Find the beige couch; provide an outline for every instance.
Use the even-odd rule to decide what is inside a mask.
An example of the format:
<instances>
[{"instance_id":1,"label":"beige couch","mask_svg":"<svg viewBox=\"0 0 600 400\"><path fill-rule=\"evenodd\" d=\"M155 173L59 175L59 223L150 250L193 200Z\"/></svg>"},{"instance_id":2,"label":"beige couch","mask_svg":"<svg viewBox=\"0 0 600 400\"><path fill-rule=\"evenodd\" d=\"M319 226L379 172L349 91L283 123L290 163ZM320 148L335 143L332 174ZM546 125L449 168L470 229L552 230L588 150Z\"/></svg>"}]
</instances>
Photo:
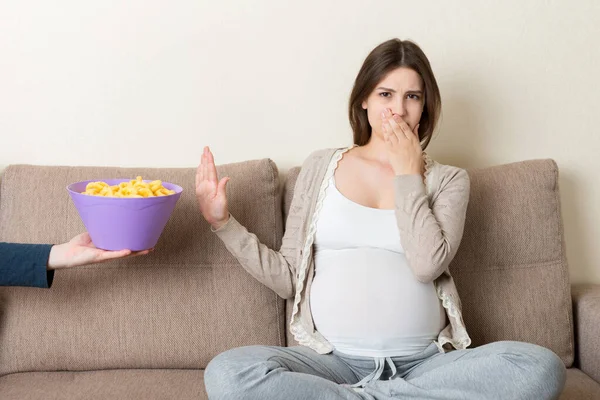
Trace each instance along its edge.
<instances>
[{"instance_id":1,"label":"beige couch","mask_svg":"<svg viewBox=\"0 0 600 400\"><path fill-rule=\"evenodd\" d=\"M0 288L0 399L27 399L204 399L203 369L215 354L233 347L254 344L280 345L293 344L286 326L286 302L250 277L211 232L196 208L193 190L194 169L177 169L8 166L0 184L0 241L29 242L61 242L85 230L64 188L68 183L91 178L150 177L180 184L186 189L153 254L108 264L58 271L51 289L23 288ZM554 350L569 368L567 386L561 399L600 399L600 285L573 287L569 285L559 201L557 165L551 160L537 160L469 171L473 183L463 243L451 267L462 299L466 323L475 346L502 339L521 340L539 344ZM279 196L278 169L269 159L219 166L219 173L230 175L229 194L231 212L267 245L278 249L284 228L284 211L289 204L298 168L290 170L283 197Z\"/></svg>"}]
</instances>

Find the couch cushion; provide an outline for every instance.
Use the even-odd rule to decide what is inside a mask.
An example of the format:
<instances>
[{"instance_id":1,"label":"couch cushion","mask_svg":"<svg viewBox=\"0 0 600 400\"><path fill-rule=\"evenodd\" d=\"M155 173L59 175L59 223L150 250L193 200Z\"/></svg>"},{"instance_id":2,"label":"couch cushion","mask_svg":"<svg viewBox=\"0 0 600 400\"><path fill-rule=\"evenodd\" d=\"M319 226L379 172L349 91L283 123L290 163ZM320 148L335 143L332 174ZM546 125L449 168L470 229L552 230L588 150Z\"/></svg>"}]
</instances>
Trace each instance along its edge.
<instances>
[{"instance_id":1,"label":"couch cushion","mask_svg":"<svg viewBox=\"0 0 600 400\"><path fill-rule=\"evenodd\" d=\"M572 286L572 292L574 304L574 314L576 342L576 363L578 367L596 381L600 382L600 337L599 333L600 325L600 284L578 284Z\"/></svg>"},{"instance_id":2,"label":"couch cushion","mask_svg":"<svg viewBox=\"0 0 600 400\"><path fill-rule=\"evenodd\" d=\"M572 309L568 268L565 251L558 182L558 167L553 160L532 160L486 168L469 170L471 190L463 240L450 269L455 279L463 306L465 323L475 346L499 340L518 340L537 344L553 350L563 361L567 367L571 366L574 358Z\"/></svg>"},{"instance_id":3,"label":"couch cushion","mask_svg":"<svg viewBox=\"0 0 600 400\"><path fill-rule=\"evenodd\" d=\"M146 400L161 399L207 399L203 378L203 371L199 370L108 370L106 371L26 373L11 374L0 378L0 390L3 400L31 400L108 399L142 399ZM573 368L567 370L567 381L560 400L594 400L600 398L600 385L579 370Z\"/></svg>"},{"instance_id":4,"label":"couch cushion","mask_svg":"<svg viewBox=\"0 0 600 400\"><path fill-rule=\"evenodd\" d=\"M143 176L176 183L184 187L184 192L153 253L149 255L104 264L57 271L51 289L23 288L0 288L0 375L28 371L79 370L129 368L204 368L217 353L233 347L254 344L283 345L283 301L244 271L203 219L197 208L194 193L194 168L176 169L10 166L5 170L1 185L0 210L0 240L30 243L60 243L83 231L83 226L65 188L70 183L80 180ZM217 172L231 177L228 193L231 212L267 246L280 248L282 225L277 168L267 159L220 166Z\"/></svg>"},{"instance_id":5,"label":"couch cushion","mask_svg":"<svg viewBox=\"0 0 600 400\"><path fill-rule=\"evenodd\" d=\"M454 276L463 306L464 320L473 342L472 347L500 340L519 340L538 344L549 348L559 355L567 366L571 366L574 357L570 290L568 270L565 253L558 184L558 168L553 160L532 160L486 168L469 170L471 189L464 234L458 253L449 268ZM284 194L284 214L288 210L299 168L294 168L289 171ZM288 346L297 344L287 332ZM287 320L290 315L290 304L287 304Z\"/></svg>"},{"instance_id":6,"label":"couch cushion","mask_svg":"<svg viewBox=\"0 0 600 400\"><path fill-rule=\"evenodd\" d=\"M600 399L600 384L592 379L580 370L575 368L569 368L567 371L567 379L565 387L561 396L560 395L560 400L595 400Z\"/></svg>"},{"instance_id":7,"label":"couch cushion","mask_svg":"<svg viewBox=\"0 0 600 400\"><path fill-rule=\"evenodd\" d=\"M75 399L100 400L111 399L146 400L163 399L194 400L207 398L204 386L203 370L191 370L147 369L145 370L114 370L75 372L42 372L18 373L0 377L0 392L3 400L68 400Z\"/></svg>"}]
</instances>

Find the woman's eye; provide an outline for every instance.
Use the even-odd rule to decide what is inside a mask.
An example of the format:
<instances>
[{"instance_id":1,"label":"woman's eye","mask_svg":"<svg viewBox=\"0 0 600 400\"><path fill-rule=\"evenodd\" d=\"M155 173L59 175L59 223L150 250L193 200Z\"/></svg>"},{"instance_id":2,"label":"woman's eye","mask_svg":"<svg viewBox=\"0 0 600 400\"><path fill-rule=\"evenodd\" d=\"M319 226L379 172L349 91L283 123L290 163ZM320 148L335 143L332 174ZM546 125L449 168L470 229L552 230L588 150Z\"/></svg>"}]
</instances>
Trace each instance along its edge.
<instances>
[{"instance_id":1,"label":"woman's eye","mask_svg":"<svg viewBox=\"0 0 600 400\"><path fill-rule=\"evenodd\" d=\"M414 100L418 100L420 99L419 95L413 94L409 94L406 96L410 99Z\"/></svg>"},{"instance_id":2,"label":"woman's eye","mask_svg":"<svg viewBox=\"0 0 600 400\"><path fill-rule=\"evenodd\" d=\"M379 95L382 97L386 97L386 98L391 96L391 93L387 92L381 92Z\"/></svg>"}]
</instances>

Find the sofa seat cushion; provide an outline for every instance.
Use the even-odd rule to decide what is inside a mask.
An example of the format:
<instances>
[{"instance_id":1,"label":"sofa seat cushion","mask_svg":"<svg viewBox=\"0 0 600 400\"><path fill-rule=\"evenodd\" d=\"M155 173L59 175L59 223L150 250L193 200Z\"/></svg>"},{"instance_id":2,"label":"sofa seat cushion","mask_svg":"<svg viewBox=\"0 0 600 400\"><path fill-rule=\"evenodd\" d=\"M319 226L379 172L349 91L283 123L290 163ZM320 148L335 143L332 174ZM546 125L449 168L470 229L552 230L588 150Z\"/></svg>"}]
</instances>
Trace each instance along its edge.
<instances>
[{"instance_id":1,"label":"sofa seat cushion","mask_svg":"<svg viewBox=\"0 0 600 400\"><path fill-rule=\"evenodd\" d=\"M203 381L204 370L150 369L131 369L129 370L111 370L76 372L48 372L14 373L0 378L0 392L3 400L31 400L110 399L142 399L146 400L161 399L207 399ZM600 385L577 368L567 369L567 382L560 400L592 400L600 398Z\"/></svg>"},{"instance_id":2,"label":"sofa seat cushion","mask_svg":"<svg viewBox=\"0 0 600 400\"><path fill-rule=\"evenodd\" d=\"M203 370L167 369L126 369L124 370L109 370L74 372L39 372L17 373L4 376L0 378L0 392L3 400L33 400L108 399L150 400L155 399L207 399L204 387Z\"/></svg>"},{"instance_id":3,"label":"sofa seat cushion","mask_svg":"<svg viewBox=\"0 0 600 400\"><path fill-rule=\"evenodd\" d=\"M567 370L567 379L564 391L560 397L560 400L593 400L600 399L600 384L592 379L580 370L576 368L571 368Z\"/></svg>"}]
</instances>

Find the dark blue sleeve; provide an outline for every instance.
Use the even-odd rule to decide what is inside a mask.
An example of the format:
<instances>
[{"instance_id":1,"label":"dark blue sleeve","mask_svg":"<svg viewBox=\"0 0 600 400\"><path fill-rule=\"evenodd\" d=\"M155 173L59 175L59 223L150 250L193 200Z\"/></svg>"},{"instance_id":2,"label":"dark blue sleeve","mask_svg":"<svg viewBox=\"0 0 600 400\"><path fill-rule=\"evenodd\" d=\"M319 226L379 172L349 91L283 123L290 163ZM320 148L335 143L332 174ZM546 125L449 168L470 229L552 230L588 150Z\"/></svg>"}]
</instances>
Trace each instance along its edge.
<instances>
[{"instance_id":1,"label":"dark blue sleeve","mask_svg":"<svg viewBox=\"0 0 600 400\"><path fill-rule=\"evenodd\" d=\"M54 271L48 271L47 266L50 250L53 245L43 244L26 244L8 243L0 242L0 286L27 286L47 288L51 286L54 274Z\"/></svg>"}]
</instances>

